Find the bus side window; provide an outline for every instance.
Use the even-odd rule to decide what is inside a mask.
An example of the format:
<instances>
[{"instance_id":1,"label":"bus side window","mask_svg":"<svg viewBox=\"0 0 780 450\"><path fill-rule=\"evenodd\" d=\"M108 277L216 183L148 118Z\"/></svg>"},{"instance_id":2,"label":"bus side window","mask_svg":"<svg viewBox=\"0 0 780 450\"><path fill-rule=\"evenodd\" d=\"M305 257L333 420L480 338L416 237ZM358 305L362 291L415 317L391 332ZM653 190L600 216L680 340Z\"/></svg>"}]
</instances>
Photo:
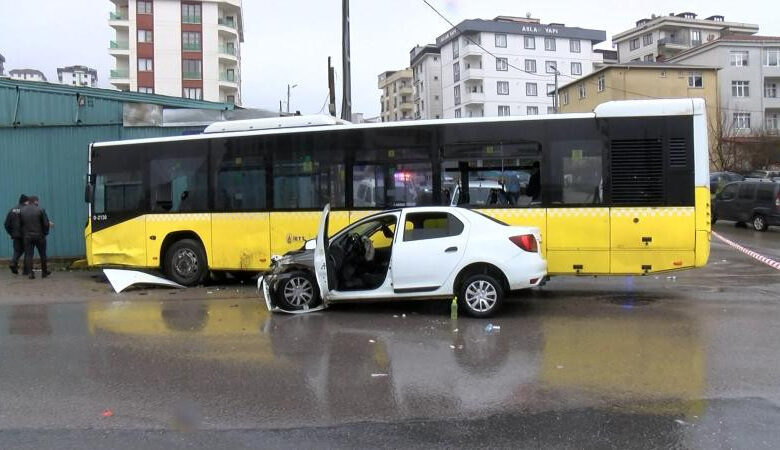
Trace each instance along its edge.
<instances>
[{"instance_id":1,"label":"bus side window","mask_svg":"<svg viewBox=\"0 0 780 450\"><path fill-rule=\"evenodd\" d=\"M263 150L255 141L251 142L235 138L215 141L212 146L215 173L214 178L216 185L214 203L216 211L239 211L262 210L266 209L266 165Z\"/></svg>"},{"instance_id":2,"label":"bus side window","mask_svg":"<svg viewBox=\"0 0 780 450\"><path fill-rule=\"evenodd\" d=\"M553 140L550 144L550 155L549 180L544 180L547 187L547 201L551 204L590 205L603 203L603 143L599 140Z\"/></svg>"},{"instance_id":3,"label":"bus side window","mask_svg":"<svg viewBox=\"0 0 780 450\"><path fill-rule=\"evenodd\" d=\"M206 211L208 207L208 182L206 148L204 144L200 153L192 144L182 143L173 143L166 146L160 147L150 161L150 192L152 212L183 212Z\"/></svg>"},{"instance_id":4,"label":"bus side window","mask_svg":"<svg viewBox=\"0 0 780 450\"><path fill-rule=\"evenodd\" d=\"M333 207L344 207L346 198L345 189L345 177L344 152L338 146L338 142L314 134L302 133L272 138L273 207L279 209L318 209L329 203Z\"/></svg>"}]
</instances>

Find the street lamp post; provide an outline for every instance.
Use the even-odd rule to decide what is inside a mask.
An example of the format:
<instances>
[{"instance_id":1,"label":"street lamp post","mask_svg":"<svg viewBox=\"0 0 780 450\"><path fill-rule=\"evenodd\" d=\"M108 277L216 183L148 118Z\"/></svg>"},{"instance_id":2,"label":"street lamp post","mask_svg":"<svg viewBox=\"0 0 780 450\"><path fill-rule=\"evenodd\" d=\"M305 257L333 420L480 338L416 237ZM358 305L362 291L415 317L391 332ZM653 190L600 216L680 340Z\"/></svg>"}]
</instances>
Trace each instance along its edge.
<instances>
[{"instance_id":1,"label":"street lamp post","mask_svg":"<svg viewBox=\"0 0 780 450\"><path fill-rule=\"evenodd\" d=\"M297 84L292 85L288 84L287 87L287 114L291 113L290 112L290 101L291 89L297 87Z\"/></svg>"},{"instance_id":2,"label":"street lamp post","mask_svg":"<svg viewBox=\"0 0 780 450\"><path fill-rule=\"evenodd\" d=\"M554 63L549 65L549 68L553 70L554 76L554 84L555 86L553 96L553 107L554 113L558 114L558 77L560 73L557 69L557 64Z\"/></svg>"}]
</instances>

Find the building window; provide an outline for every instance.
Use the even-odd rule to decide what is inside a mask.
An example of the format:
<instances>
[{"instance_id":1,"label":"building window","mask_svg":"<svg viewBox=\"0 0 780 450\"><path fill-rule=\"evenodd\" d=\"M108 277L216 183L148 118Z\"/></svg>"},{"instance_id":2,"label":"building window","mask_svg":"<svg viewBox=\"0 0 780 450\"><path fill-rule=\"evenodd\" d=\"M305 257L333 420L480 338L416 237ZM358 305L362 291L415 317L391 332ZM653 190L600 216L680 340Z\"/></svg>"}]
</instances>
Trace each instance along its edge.
<instances>
[{"instance_id":1,"label":"building window","mask_svg":"<svg viewBox=\"0 0 780 450\"><path fill-rule=\"evenodd\" d=\"M703 88L703 77L701 72L688 72L688 87L693 88Z\"/></svg>"},{"instance_id":2,"label":"building window","mask_svg":"<svg viewBox=\"0 0 780 450\"><path fill-rule=\"evenodd\" d=\"M571 65L571 74L574 75L582 75L582 67L581 63L577 62L572 62Z\"/></svg>"},{"instance_id":3,"label":"building window","mask_svg":"<svg viewBox=\"0 0 780 450\"><path fill-rule=\"evenodd\" d=\"M546 69L546 73L554 74L557 70L557 63L554 61L546 61L545 64Z\"/></svg>"},{"instance_id":4,"label":"building window","mask_svg":"<svg viewBox=\"0 0 780 450\"><path fill-rule=\"evenodd\" d=\"M200 51L202 47L201 46L201 32L182 32L182 49L186 51Z\"/></svg>"},{"instance_id":5,"label":"building window","mask_svg":"<svg viewBox=\"0 0 780 450\"><path fill-rule=\"evenodd\" d=\"M649 62L653 62L654 60L654 56L652 53L644 56L644 61Z\"/></svg>"},{"instance_id":6,"label":"building window","mask_svg":"<svg viewBox=\"0 0 780 450\"><path fill-rule=\"evenodd\" d=\"M585 98L586 94L586 88L585 83L582 82L578 84L579 98L581 99Z\"/></svg>"},{"instance_id":7,"label":"building window","mask_svg":"<svg viewBox=\"0 0 780 450\"><path fill-rule=\"evenodd\" d=\"M550 37L546 37L544 38L545 50L548 51L556 51L556 43L555 38Z\"/></svg>"},{"instance_id":8,"label":"building window","mask_svg":"<svg viewBox=\"0 0 780 450\"><path fill-rule=\"evenodd\" d=\"M735 129L750 129L750 119L751 113L733 113L733 125Z\"/></svg>"},{"instance_id":9,"label":"building window","mask_svg":"<svg viewBox=\"0 0 780 450\"><path fill-rule=\"evenodd\" d=\"M765 66L776 67L780 66L780 49L768 49L766 53Z\"/></svg>"},{"instance_id":10,"label":"building window","mask_svg":"<svg viewBox=\"0 0 780 450\"><path fill-rule=\"evenodd\" d=\"M182 71L183 79L193 79L197 80L202 79L202 64L201 60L196 60L186 59L182 61Z\"/></svg>"},{"instance_id":11,"label":"building window","mask_svg":"<svg viewBox=\"0 0 780 450\"><path fill-rule=\"evenodd\" d=\"M635 50L639 48L639 38L634 38L636 39L631 39L629 42L630 50Z\"/></svg>"},{"instance_id":12,"label":"building window","mask_svg":"<svg viewBox=\"0 0 780 450\"><path fill-rule=\"evenodd\" d=\"M748 63L749 53L746 51L730 51L730 65L737 67L747 67Z\"/></svg>"},{"instance_id":13,"label":"building window","mask_svg":"<svg viewBox=\"0 0 780 450\"><path fill-rule=\"evenodd\" d=\"M509 95L509 82L507 81L498 81L497 84L497 94L500 95Z\"/></svg>"},{"instance_id":14,"label":"building window","mask_svg":"<svg viewBox=\"0 0 780 450\"><path fill-rule=\"evenodd\" d=\"M499 105L498 108L498 116L501 117L506 116L510 116L510 106L506 105Z\"/></svg>"},{"instance_id":15,"label":"building window","mask_svg":"<svg viewBox=\"0 0 780 450\"><path fill-rule=\"evenodd\" d=\"M153 71L153 61L152 59L144 58L139 58L138 61L138 71L141 72L148 72Z\"/></svg>"},{"instance_id":16,"label":"building window","mask_svg":"<svg viewBox=\"0 0 780 450\"><path fill-rule=\"evenodd\" d=\"M570 42L570 52L575 53L580 53L581 51L581 44L579 40L571 39Z\"/></svg>"},{"instance_id":17,"label":"building window","mask_svg":"<svg viewBox=\"0 0 780 450\"><path fill-rule=\"evenodd\" d=\"M603 75L601 75L597 77L597 88L598 92L603 92L605 89L605 76Z\"/></svg>"},{"instance_id":18,"label":"building window","mask_svg":"<svg viewBox=\"0 0 780 450\"><path fill-rule=\"evenodd\" d=\"M499 71L507 71L508 69L508 59L506 58L497 57L496 60L496 70Z\"/></svg>"},{"instance_id":19,"label":"building window","mask_svg":"<svg viewBox=\"0 0 780 450\"><path fill-rule=\"evenodd\" d=\"M461 97L460 86L455 86L454 89L454 103L455 105L459 105L461 102Z\"/></svg>"},{"instance_id":20,"label":"building window","mask_svg":"<svg viewBox=\"0 0 780 450\"><path fill-rule=\"evenodd\" d=\"M526 85L526 96L538 96L537 85L536 83L527 82Z\"/></svg>"},{"instance_id":21,"label":"building window","mask_svg":"<svg viewBox=\"0 0 780 450\"><path fill-rule=\"evenodd\" d=\"M226 98L226 102L230 104L235 104L235 95L227 95Z\"/></svg>"},{"instance_id":22,"label":"building window","mask_svg":"<svg viewBox=\"0 0 780 450\"><path fill-rule=\"evenodd\" d=\"M539 114L538 107L536 106L527 106L527 115L537 115Z\"/></svg>"},{"instance_id":23,"label":"building window","mask_svg":"<svg viewBox=\"0 0 780 450\"><path fill-rule=\"evenodd\" d=\"M461 110L460 108L456 108L454 112L454 117L457 118L461 118Z\"/></svg>"},{"instance_id":24,"label":"building window","mask_svg":"<svg viewBox=\"0 0 780 450\"><path fill-rule=\"evenodd\" d=\"M152 87L140 87L139 85L138 90L139 93L152 94L154 93L154 88Z\"/></svg>"},{"instance_id":25,"label":"building window","mask_svg":"<svg viewBox=\"0 0 780 450\"><path fill-rule=\"evenodd\" d=\"M500 48L506 48L507 46L507 35L505 34L497 34L499 33L495 34L495 47Z\"/></svg>"},{"instance_id":26,"label":"building window","mask_svg":"<svg viewBox=\"0 0 780 450\"><path fill-rule=\"evenodd\" d=\"M648 33L644 35L643 34L642 40L643 46L651 45L653 42L653 37L652 33Z\"/></svg>"},{"instance_id":27,"label":"building window","mask_svg":"<svg viewBox=\"0 0 780 450\"><path fill-rule=\"evenodd\" d=\"M732 96L737 97L749 97L749 81L732 81Z\"/></svg>"},{"instance_id":28,"label":"building window","mask_svg":"<svg viewBox=\"0 0 780 450\"><path fill-rule=\"evenodd\" d=\"M770 113L766 115L766 128L769 130L776 131L780 129L780 113Z\"/></svg>"},{"instance_id":29,"label":"building window","mask_svg":"<svg viewBox=\"0 0 780 450\"><path fill-rule=\"evenodd\" d=\"M153 14L152 5L152 1L137 1L137 14Z\"/></svg>"},{"instance_id":30,"label":"building window","mask_svg":"<svg viewBox=\"0 0 780 450\"><path fill-rule=\"evenodd\" d=\"M153 41L153 32L150 30L144 30L140 29L138 30L137 31L137 39L139 43L152 43Z\"/></svg>"},{"instance_id":31,"label":"building window","mask_svg":"<svg viewBox=\"0 0 780 450\"><path fill-rule=\"evenodd\" d=\"M691 45L695 45L693 46L699 45L702 43L701 38L701 31L697 30L691 30L690 33L691 41Z\"/></svg>"},{"instance_id":32,"label":"building window","mask_svg":"<svg viewBox=\"0 0 780 450\"><path fill-rule=\"evenodd\" d=\"M555 84L547 84L546 87L546 92L548 97L554 96L555 94Z\"/></svg>"},{"instance_id":33,"label":"building window","mask_svg":"<svg viewBox=\"0 0 780 450\"><path fill-rule=\"evenodd\" d=\"M460 73L459 66L459 62L455 62L453 65L453 78L454 82L458 82L460 79Z\"/></svg>"},{"instance_id":34,"label":"building window","mask_svg":"<svg viewBox=\"0 0 780 450\"><path fill-rule=\"evenodd\" d=\"M569 103L569 94L568 90L564 90L561 94L561 103L564 105L568 105Z\"/></svg>"},{"instance_id":35,"label":"building window","mask_svg":"<svg viewBox=\"0 0 780 450\"><path fill-rule=\"evenodd\" d=\"M202 100L202 89L200 88L183 88L183 97L189 99Z\"/></svg>"},{"instance_id":36,"label":"building window","mask_svg":"<svg viewBox=\"0 0 780 450\"><path fill-rule=\"evenodd\" d=\"M536 61L532 59L526 59L524 63L525 63L525 71L531 73L536 73L537 70L536 65Z\"/></svg>"},{"instance_id":37,"label":"building window","mask_svg":"<svg viewBox=\"0 0 780 450\"><path fill-rule=\"evenodd\" d=\"M459 39L454 39L450 42L452 42L452 51L453 59L454 59L458 58L459 54Z\"/></svg>"},{"instance_id":38,"label":"building window","mask_svg":"<svg viewBox=\"0 0 780 450\"><path fill-rule=\"evenodd\" d=\"M533 36L524 36L524 48L527 49L535 49L535 37Z\"/></svg>"},{"instance_id":39,"label":"building window","mask_svg":"<svg viewBox=\"0 0 780 450\"><path fill-rule=\"evenodd\" d=\"M766 82L765 85L765 97L770 98L777 98L777 93L778 91L776 82Z\"/></svg>"},{"instance_id":40,"label":"building window","mask_svg":"<svg viewBox=\"0 0 780 450\"><path fill-rule=\"evenodd\" d=\"M439 100L439 96L437 95L435 95L434 98L435 100Z\"/></svg>"},{"instance_id":41,"label":"building window","mask_svg":"<svg viewBox=\"0 0 780 450\"><path fill-rule=\"evenodd\" d=\"M199 24L201 23L201 4L191 4L181 3L182 15L182 23Z\"/></svg>"}]
</instances>

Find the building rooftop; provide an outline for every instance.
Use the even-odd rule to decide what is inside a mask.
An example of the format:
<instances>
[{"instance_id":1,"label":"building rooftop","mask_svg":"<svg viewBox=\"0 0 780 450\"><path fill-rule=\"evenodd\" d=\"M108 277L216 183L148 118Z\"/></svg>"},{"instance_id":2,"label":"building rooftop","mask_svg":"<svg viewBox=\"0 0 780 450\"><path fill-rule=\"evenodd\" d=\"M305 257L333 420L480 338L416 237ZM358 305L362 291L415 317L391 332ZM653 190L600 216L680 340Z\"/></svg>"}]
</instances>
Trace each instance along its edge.
<instances>
[{"instance_id":1,"label":"building rooftop","mask_svg":"<svg viewBox=\"0 0 780 450\"><path fill-rule=\"evenodd\" d=\"M714 40L681 52L668 60L669 62L673 62L677 60L683 59L688 56L722 45L733 43L751 43L764 44L768 43L775 44L780 44L780 36L764 36L754 35L732 34Z\"/></svg>"},{"instance_id":2,"label":"building rooftop","mask_svg":"<svg viewBox=\"0 0 780 450\"><path fill-rule=\"evenodd\" d=\"M678 69L689 70L719 70L720 68L716 66L686 64L663 62L639 61L634 62L617 64L607 64L582 77L572 81L559 87L559 90L574 85L603 71L614 68L619 69L629 69L633 68L638 69L669 69L674 70Z\"/></svg>"},{"instance_id":3,"label":"building rooftop","mask_svg":"<svg viewBox=\"0 0 780 450\"><path fill-rule=\"evenodd\" d=\"M424 46L418 45L411 49L410 54L410 65L414 65L416 62L418 60L427 54L440 54L440 48L434 44L428 44Z\"/></svg>"},{"instance_id":4,"label":"building rooftop","mask_svg":"<svg viewBox=\"0 0 780 450\"><path fill-rule=\"evenodd\" d=\"M635 33L644 32L670 22L683 26L692 25L706 29L720 30L727 29L734 33L741 33L752 34L757 33L759 28L757 24L752 24L736 22L725 22L724 17L720 15L714 15L710 16L705 19L697 19L695 14L691 12L683 12L683 13L655 16L638 20L633 28L627 30L613 35L612 42L624 40Z\"/></svg>"},{"instance_id":5,"label":"building rooftop","mask_svg":"<svg viewBox=\"0 0 780 450\"><path fill-rule=\"evenodd\" d=\"M544 36L590 40L594 45L606 41L606 32L602 30L588 29L576 27L567 27L562 24L544 24L538 23L538 19L531 19L500 16L493 20L471 19L463 21L436 39L436 45L440 47L459 35L474 32L485 32Z\"/></svg>"},{"instance_id":6,"label":"building rooftop","mask_svg":"<svg viewBox=\"0 0 780 450\"><path fill-rule=\"evenodd\" d=\"M58 75L64 72L85 72L96 77L97 77L97 70L90 68L86 66L78 65L73 65L75 66L70 66L59 68L57 70Z\"/></svg>"},{"instance_id":7,"label":"building rooftop","mask_svg":"<svg viewBox=\"0 0 780 450\"><path fill-rule=\"evenodd\" d=\"M121 101L129 103L143 103L178 108L204 109L228 111L234 109L234 104L212 102L169 96L96 88L73 86L55 83L29 81L7 78L1 78L0 87L10 87L22 90L34 91L47 93L74 94L81 95L88 98Z\"/></svg>"}]
</instances>

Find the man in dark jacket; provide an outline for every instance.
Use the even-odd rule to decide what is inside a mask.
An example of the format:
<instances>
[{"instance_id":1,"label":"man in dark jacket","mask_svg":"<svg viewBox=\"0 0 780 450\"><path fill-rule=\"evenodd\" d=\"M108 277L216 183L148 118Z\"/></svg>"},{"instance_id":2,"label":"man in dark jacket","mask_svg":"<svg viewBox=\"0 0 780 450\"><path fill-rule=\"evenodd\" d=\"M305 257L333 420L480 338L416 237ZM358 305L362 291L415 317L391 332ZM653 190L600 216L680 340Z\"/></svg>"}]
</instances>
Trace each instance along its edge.
<instances>
[{"instance_id":1,"label":"man in dark jacket","mask_svg":"<svg viewBox=\"0 0 780 450\"><path fill-rule=\"evenodd\" d=\"M24 247L20 214L22 209L28 202L28 198L26 195L22 194L19 199L18 205L11 209L7 214L4 225L6 231L12 239L13 243L13 255L9 266L12 273L18 274L18 262L24 251Z\"/></svg>"},{"instance_id":2,"label":"man in dark jacket","mask_svg":"<svg viewBox=\"0 0 780 450\"><path fill-rule=\"evenodd\" d=\"M44 210L38 207L38 196L31 196L27 205L23 207L20 214L21 218L25 252L24 267L24 272L29 274L29 279L34 279L35 275L32 269L34 253L34 249L37 248L41 260L42 278L46 277L51 274L47 269L46 246L46 236L48 235L50 227L50 222Z\"/></svg>"}]
</instances>

